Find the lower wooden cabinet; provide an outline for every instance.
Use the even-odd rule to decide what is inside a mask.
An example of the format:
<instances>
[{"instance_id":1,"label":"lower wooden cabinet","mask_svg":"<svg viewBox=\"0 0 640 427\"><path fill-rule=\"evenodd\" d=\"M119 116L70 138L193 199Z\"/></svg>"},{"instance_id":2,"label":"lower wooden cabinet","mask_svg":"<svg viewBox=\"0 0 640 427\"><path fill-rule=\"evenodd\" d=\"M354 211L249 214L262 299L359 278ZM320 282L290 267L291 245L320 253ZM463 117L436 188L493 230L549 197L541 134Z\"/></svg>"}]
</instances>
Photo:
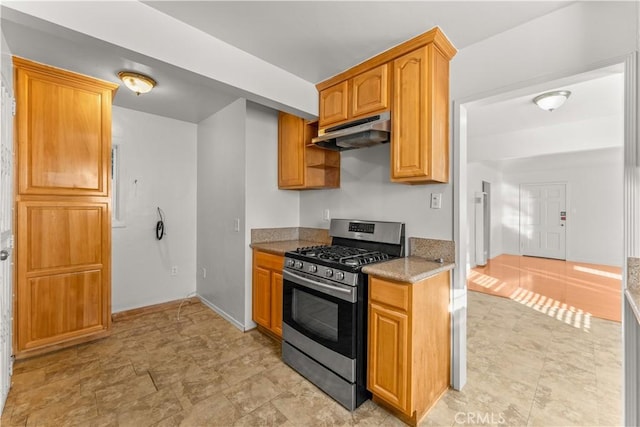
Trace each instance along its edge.
<instances>
[{"instance_id":1,"label":"lower wooden cabinet","mask_svg":"<svg viewBox=\"0 0 640 427\"><path fill-rule=\"evenodd\" d=\"M282 300L283 296L282 291L283 285L282 270L284 262L284 257L279 255L264 252L254 249L253 254L253 290L252 294L253 298L253 303L252 316L254 321L263 328L278 337L282 338Z\"/></svg>"},{"instance_id":2,"label":"lower wooden cabinet","mask_svg":"<svg viewBox=\"0 0 640 427\"><path fill-rule=\"evenodd\" d=\"M367 387L372 393L375 401L391 409L408 424L416 425L448 388L450 380L450 317L449 313L450 283L450 272L444 272L412 284L392 281L369 276L368 370Z\"/></svg>"}]
</instances>

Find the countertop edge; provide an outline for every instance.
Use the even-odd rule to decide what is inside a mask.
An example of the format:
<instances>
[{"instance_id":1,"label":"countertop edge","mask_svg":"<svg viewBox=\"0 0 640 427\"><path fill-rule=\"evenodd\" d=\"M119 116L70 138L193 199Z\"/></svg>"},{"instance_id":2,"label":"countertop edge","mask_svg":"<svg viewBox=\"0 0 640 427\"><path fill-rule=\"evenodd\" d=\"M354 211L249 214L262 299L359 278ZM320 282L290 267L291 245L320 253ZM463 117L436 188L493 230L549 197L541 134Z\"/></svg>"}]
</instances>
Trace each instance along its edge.
<instances>
[{"instance_id":1,"label":"countertop edge","mask_svg":"<svg viewBox=\"0 0 640 427\"><path fill-rule=\"evenodd\" d=\"M324 243L320 242L297 239L295 240L272 241L266 242L250 243L249 246L250 248L277 255L285 256L284 255L287 251L291 251L296 249L300 247L312 246L317 245L321 245Z\"/></svg>"},{"instance_id":2,"label":"countertop edge","mask_svg":"<svg viewBox=\"0 0 640 427\"><path fill-rule=\"evenodd\" d=\"M414 262L418 265L424 263L437 264L427 259L416 257L405 257L386 262L374 264L374 265L363 267L363 272L370 275L399 282L404 282L413 284L443 272L451 270L455 268L455 263L448 263L446 262L435 267L428 268L418 273L411 273L404 271L399 271L391 267L392 264L402 260L405 264Z\"/></svg>"},{"instance_id":3,"label":"countertop edge","mask_svg":"<svg viewBox=\"0 0 640 427\"><path fill-rule=\"evenodd\" d=\"M626 297L630 307L631 307L635 315L637 321L640 325L640 299L639 297L640 295L636 295L633 293L628 289L626 289L625 292Z\"/></svg>"}]
</instances>

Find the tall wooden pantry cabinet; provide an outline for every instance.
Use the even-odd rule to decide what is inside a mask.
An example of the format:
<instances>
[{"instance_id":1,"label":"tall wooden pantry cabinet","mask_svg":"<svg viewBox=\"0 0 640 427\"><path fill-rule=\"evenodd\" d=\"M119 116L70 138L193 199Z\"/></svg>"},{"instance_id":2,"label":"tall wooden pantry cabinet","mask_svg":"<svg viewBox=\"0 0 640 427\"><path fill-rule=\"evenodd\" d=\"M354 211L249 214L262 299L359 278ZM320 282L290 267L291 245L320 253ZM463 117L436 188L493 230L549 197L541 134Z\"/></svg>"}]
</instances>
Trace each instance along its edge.
<instances>
[{"instance_id":1,"label":"tall wooden pantry cabinet","mask_svg":"<svg viewBox=\"0 0 640 427\"><path fill-rule=\"evenodd\" d=\"M14 354L18 359L105 336L109 334L111 307L111 104L117 85L16 57L14 57L16 105L16 242L17 246L14 317Z\"/></svg>"}]
</instances>

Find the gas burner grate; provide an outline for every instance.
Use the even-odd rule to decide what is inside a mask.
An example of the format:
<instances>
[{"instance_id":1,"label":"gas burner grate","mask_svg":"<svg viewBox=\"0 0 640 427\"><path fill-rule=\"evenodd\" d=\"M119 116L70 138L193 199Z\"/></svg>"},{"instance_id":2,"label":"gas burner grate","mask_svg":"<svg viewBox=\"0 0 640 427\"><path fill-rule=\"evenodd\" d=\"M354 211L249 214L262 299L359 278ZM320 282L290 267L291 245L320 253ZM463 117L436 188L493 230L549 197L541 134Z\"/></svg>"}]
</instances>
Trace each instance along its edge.
<instances>
[{"instance_id":1,"label":"gas burner grate","mask_svg":"<svg viewBox=\"0 0 640 427\"><path fill-rule=\"evenodd\" d=\"M305 247L296 249L296 252L307 257L314 258L345 265L351 267L357 267L376 262L387 260L391 257L387 254L379 251L373 251L361 248L335 245L329 246L317 246Z\"/></svg>"}]
</instances>

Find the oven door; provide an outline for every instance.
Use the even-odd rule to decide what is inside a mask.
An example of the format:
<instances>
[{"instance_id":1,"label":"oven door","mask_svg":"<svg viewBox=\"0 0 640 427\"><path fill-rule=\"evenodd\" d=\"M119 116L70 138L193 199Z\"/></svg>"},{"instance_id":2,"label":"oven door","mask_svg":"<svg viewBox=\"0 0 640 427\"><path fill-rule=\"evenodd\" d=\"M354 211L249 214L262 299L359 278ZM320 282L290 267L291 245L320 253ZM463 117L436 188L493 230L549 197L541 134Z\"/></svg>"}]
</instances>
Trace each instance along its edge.
<instances>
[{"instance_id":1,"label":"oven door","mask_svg":"<svg viewBox=\"0 0 640 427\"><path fill-rule=\"evenodd\" d=\"M356 359L357 327L357 287L348 286L295 272L283 270L283 323L309 339L325 347L350 359ZM286 334L283 339L288 340Z\"/></svg>"}]
</instances>

